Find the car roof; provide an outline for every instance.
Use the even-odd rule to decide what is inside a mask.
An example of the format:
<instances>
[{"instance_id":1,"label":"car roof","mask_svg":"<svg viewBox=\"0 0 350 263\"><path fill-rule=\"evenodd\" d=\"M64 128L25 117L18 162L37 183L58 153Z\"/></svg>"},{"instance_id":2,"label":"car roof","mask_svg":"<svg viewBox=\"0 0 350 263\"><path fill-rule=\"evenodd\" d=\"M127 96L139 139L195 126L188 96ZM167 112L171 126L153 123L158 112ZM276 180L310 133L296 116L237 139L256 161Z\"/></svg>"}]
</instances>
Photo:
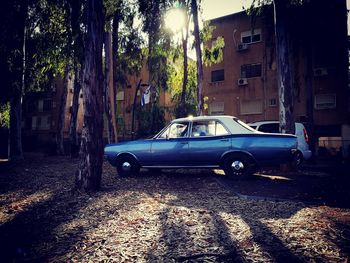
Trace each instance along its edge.
<instances>
[{"instance_id":1,"label":"car roof","mask_svg":"<svg viewBox=\"0 0 350 263\"><path fill-rule=\"evenodd\" d=\"M183 118L175 119L172 122L190 121L206 120L210 120L215 119L220 120L224 122L226 121L224 120L230 119L230 120L237 117L226 115L215 115L213 116L191 116Z\"/></svg>"},{"instance_id":2,"label":"car roof","mask_svg":"<svg viewBox=\"0 0 350 263\"><path fill-rule=\"evenodd\" d=\"M277 120L270 120L268 121L259 121L247 123L249 125L255 125L268 124L279 123L279 121ZM297 122L294 123L297 124L301 124L303 123Z\"/></svg>"},{"instance_id":3,"label":"car roof","mask_svg":"<svg viewBox=\"0 0 350 263\"><path fill-rule=\"evenodd\" d=\"M248 129L240 124L233 120L239 120L236 117L227 115L216 115L212 116L200 116L194 117L190 116L190 117L176 119L172 121L172 123L190 121L194 121L213 120L217 120L223 123L225 127L229 130L231 134L245 134L256 133L258 132L253 129Z\"/></svg>"}]
</instances>

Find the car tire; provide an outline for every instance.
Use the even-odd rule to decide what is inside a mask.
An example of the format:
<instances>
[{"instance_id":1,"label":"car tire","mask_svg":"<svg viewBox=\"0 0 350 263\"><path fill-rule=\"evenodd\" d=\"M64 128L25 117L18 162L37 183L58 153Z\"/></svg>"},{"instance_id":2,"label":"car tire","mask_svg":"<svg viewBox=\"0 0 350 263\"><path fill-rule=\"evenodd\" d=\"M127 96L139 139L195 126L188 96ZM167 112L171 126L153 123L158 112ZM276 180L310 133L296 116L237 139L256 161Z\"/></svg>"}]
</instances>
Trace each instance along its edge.
<instances>
[{"instance_id":1,"label":"car tire","mask_svg":"<svg viewBox=\"0 0 350 263\"><path fill-rule=\"evenodd\" d=\"M126 155L124 156L122 156L117 159L117 164L116 166L118 175L122 177L125 177L133 175L138 175L140 170L140 166L134 157Z\"/></svg>"},{"instance_id":2,"label":"car tire","mask_svg":"<svg viewBox=\"0 0 350 263\"><path fill-rule=\"evenodd\" d=\"M300 167L304 160L302 152L298 151L297 151L294 158L294 163L296 167Z\"/></svg>"},{"instance_id":3,"label":"car tire","mask_svg":"<svg viewBox=\"0 0 350 263\"><path fill-rule=\"evenodd\" d=\"M250 157L246 155L242 154L232 154L225 158L223 164L223 169L226 175L236 179L246 178L250 176L255 172L256 168L256 166L254 160Z\"/></svg>"}]
</instances>

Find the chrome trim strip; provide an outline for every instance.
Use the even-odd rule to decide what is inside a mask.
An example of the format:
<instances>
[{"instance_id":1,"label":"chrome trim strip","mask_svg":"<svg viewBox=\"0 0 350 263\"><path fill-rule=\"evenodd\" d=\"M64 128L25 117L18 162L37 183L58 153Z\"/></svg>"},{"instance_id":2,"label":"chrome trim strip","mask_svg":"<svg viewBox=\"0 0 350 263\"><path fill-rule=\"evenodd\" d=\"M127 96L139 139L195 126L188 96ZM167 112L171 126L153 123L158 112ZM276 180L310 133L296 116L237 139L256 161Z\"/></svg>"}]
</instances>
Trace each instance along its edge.
<instances>
[{"instance_id":1,"label":"chrome trim strip","mask_svg":"<svg viewBox=\"0 0 350 263\"><path fill-rule=\"evenodd\" d=\"M201 168L205 169L208 168L220 168L220 166L218 165L201 166L152 166L146 165L148 166L142 166L142 168L155 168L170 169L174 169L187 168L191 169L194 168L192 169Z\"/></svg>"}]
</instances>

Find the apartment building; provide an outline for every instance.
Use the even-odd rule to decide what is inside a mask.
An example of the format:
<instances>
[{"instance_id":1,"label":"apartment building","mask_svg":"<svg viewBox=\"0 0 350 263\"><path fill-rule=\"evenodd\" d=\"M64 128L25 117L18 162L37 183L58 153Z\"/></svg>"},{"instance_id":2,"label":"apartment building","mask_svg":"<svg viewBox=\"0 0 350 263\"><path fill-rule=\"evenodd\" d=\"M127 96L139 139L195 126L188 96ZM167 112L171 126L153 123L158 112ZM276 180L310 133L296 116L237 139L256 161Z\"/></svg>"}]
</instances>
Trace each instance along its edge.
<instances>
[{"instance_id":1,"label":"apartment building","mask_svg":"<svg viewBox=\"0 0 350 263\"><path fill-rule=\"evenodd\" d=\"M139 109L141 107L150 110L151 105L147 105L141 106L141 98L144 93L149 87L149 74L148 70L146 66L143 66L139 75L131 75L127 77L128 83L118 89L116 98L117 102L117 117L118 135L121 140L126 140L131 139L133 132L136 136L139 126L139 122L142 121L137 114L138 111L135 111L134 122L134 130L132 130L133 112L133 106L136 94L136 100L135 109ZM154 102L156 99L159 106L165 109L165 120L170 121L173 117L171 113L173 109L174 105L171 98L171 94L163 89L159 87L154 87L151 91L152 101ZM137 88L139 83L140 83L139 89Z\"/></svg>"},{"instance_id":2,"label":"apartment building","mask_svg":"<svg viewBox=\"0 0 350 263\"><path fill-rule=\"evenodd\" d=\"M62 78L56 78L51 91L41 92L37 92L26 94L23 104L23 119L22 123L23 137L23 146L24 150L50 150L54 151L58 120L59 118L60 102L64 88L64 82ZM138 113L141 106L141 98L146 89L149 87L148 81L149 75L146 67L143 67L139 76L133 75L127 76L127 83L117 89L116 100L116 104L117 116L115 117L117 124L117 132L118 140L131 140L133 132L136 138L140 120ZM74 79L70 78L68 82L67 100L65 109L64 120L64 128L65 148L69 148L69 131L74 88L73 83ZM168 122L171 118L172 101L170 93L162 91L164 89L157 89L159 93L154 93L154 100L157 100L160 106L171 110L165 112L165 118ZM79 105L77 130L80 136L83 125L83 95L80 91L79 100ZM134 119L134 132L132 129L132 116L135 93L136 95L136 109ZM107 120L104 116L104 138L107 143ZM113 98L113 91L111 86L109 93ZM137 86L141 79L140 89L137 91ZM143 107L150 109L150 104Z\"/></svg>"},{"instance_id":3,"label":"apartment building","mask_svg":"<svg viewBox=\"0 0 350 263\"><path fill-rule=\"evenodd\" d=\"M60 102L64 87L64 80L61 78L56 78L50 91L28 93L24 98L23 105L22 130L23 141L22 141L24 150L32 150L43 149L51 151L54 151L60 107ZM66 145L68 145L70 119L70 115L73 97L73 79L69 79L68 83L67 98L64 117L64 137L66 140ZM82 93L79 94L79 107L77 125L78 134L80 133L83 126L83 107L82 109L83 102Z\"/></svg>"},{"instance_id":4,"label":"apartment building","mask_svg":"<svg viewBox=\"0 0 350 263\"><path fill-rule=\"evenodd\" d=\"M295 120L303 123L312 128L310 132L319 146L326 146L347 154L350 149L349 126L350 120L348 76L347 23L347 13L345 0L337 1L314 0L309 2L309 9L313 8L314 12L310 12L309 24L301 26L297 22L293 30L294 36L302 35L304 42L300 41L298 48L294 47L291 61L293 62L294 114ZM211 20L210 24L215 27L212 40L206 45L210 46L219 37L223 37L225 42L223 53L223 60L219 63L204 68L204 96L208 97L208 115L224 114L236 116L247 122L263 120L279 120L279 102L277 82L277 73L273 11L271 7L263 10L262 14L252 19L246 12L241 12ZM290 12L294 12L297 19L299 11L296 7ZM310 45L307 50L305 43Z\"/></svg>"}]
</instances>

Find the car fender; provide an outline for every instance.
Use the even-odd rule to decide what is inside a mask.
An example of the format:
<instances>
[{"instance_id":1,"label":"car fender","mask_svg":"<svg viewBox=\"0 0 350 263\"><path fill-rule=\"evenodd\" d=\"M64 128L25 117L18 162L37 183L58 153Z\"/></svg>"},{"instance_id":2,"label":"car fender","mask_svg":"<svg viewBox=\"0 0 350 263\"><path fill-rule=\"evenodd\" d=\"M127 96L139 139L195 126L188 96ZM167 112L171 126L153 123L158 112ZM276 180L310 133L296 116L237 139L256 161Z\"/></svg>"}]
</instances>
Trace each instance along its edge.
<instances>
[{"instance_id":1,"label":"car fender","mask_svg":"<svg viewBox=\"0 0 350 263\"><path fill-rule=\"evenodd\" d=\"M242 150L230 150L225 152L224 152L221 157L220 161L220 165L222 165L222 161L228 156L232 154L241 154L249 156L255 163L255 164L259 164L258 163L254 156L250 153L246 151Z\"/></svg>"},{"instance_id":2,"label":"car fender","mask_svg":"<svg viewBox=\"0 0 350 263\"><path fill-rule=\"evenodd\" d=\"M139 160L136 155L130 152L120 152L116 155L115 159L115 163L116 163L117 159L121 157L121 156L128 155L133 156L131 157L135 158L136 161L140 164Z\"/></svg>"}]
</instances>

